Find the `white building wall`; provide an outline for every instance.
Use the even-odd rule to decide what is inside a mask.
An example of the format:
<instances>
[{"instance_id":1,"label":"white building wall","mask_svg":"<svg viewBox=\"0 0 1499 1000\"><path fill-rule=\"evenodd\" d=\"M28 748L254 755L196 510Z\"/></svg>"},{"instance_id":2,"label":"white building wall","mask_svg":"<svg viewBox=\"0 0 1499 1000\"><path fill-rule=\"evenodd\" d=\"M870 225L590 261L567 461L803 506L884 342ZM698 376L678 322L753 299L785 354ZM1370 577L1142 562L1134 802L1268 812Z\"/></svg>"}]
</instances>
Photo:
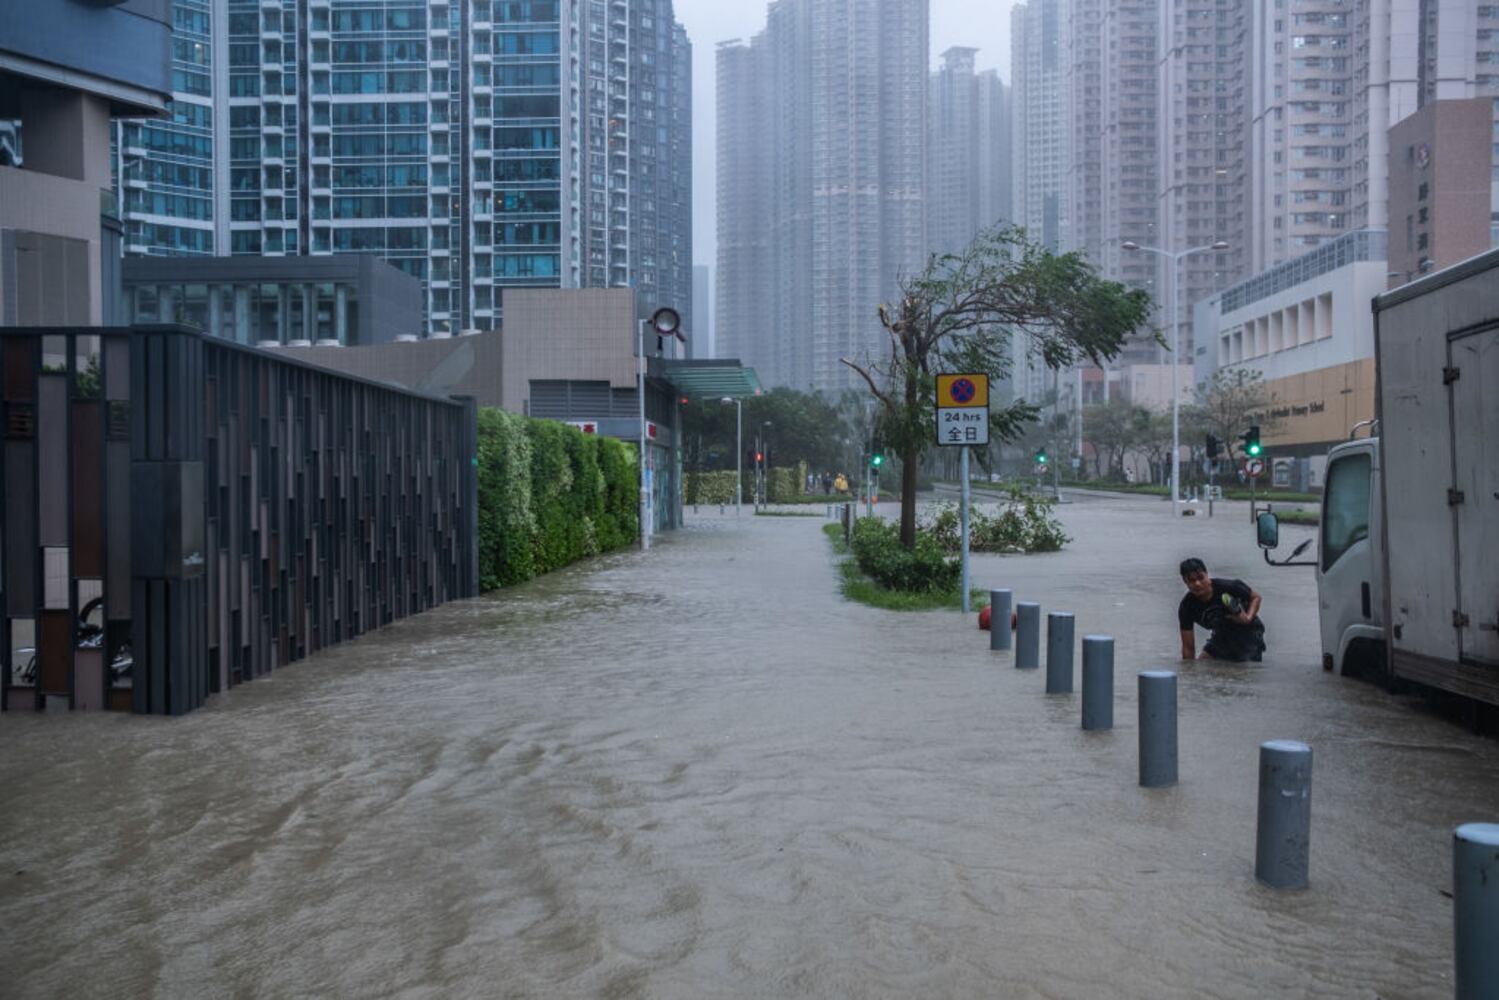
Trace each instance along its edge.
<instances>
[{"instance_id":1,"label":"white building wall","mask_svg":"<svg viewBox=\"0 0 1499 1000\"><path fill-rule=\"evenodd\" d=\"M1205 382L1220 368L1246 368L1259 371L1269 381L1374 357L1371 300L1386 289L1386 264L1383 260L1354 262L1269 295L1227 313L1221 312L1222 295L1216 295L1197 304L1194 316L1194 382Z\"/></svg>"}]
</instances>

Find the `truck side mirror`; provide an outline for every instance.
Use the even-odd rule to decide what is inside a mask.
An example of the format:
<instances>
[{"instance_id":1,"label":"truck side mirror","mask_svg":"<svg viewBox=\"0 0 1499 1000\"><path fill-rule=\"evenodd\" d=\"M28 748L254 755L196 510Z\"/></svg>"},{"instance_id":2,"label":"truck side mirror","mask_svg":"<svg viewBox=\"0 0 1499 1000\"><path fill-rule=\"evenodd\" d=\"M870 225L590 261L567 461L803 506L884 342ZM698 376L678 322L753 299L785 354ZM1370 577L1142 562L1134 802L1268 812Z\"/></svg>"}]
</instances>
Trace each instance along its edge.
<instances>
[{"instance_id":1,"label":"truck side mirror","mask_svg":"<svg viewBox=\"0 0 1499 1000\"><path fill-rule=\"evenodd\" d=\"M1278 516L1271 512L1263 512L1258 515L1256 520L1257 534L1257 544L1263 549L1273 549L1278 547Z\"/></svg>"}]
</instances>

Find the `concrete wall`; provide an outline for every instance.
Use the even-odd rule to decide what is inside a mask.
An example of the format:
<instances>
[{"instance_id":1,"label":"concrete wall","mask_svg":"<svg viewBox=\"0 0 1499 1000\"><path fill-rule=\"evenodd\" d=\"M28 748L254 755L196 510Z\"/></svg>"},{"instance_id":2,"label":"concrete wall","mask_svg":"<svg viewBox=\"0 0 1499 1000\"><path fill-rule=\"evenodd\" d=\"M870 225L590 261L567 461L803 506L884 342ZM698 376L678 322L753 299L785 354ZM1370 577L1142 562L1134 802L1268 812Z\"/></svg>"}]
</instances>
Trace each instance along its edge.
<instances>
[{"instance_id":1,"label":"concrete wall","mask_svg":"<svg viewBox=\"0 0 1499 1000\"><path fill-rule=\"evenodd\" d=\"M1389 129L1389 182L1389 287L1393 288L1426 271L1444 268L1490 248L1492 111L1490 98L1435 101Z\"/></svg>"},{"instance_id":2,"label":"concrete wall","mask_svg":"<svg viewBox=\"0 0 1499 1000\"><path fill-rule=\"evenodd\" d=\"M561 379L608 382L611 387L626 388L635 386L636 308L634 294L631 289L578 289L565 291L546 289L505 289L501 363L503 408L524 413L529 399L529 382L534 379ZM648 354L654 350L654 343L647 345Z\"/></svg>"},{"instance_id":3,"label":"concrete wall","mask_svg":"<svg viewBox=\"0 0 1499 1000\"><path fill-rule=\"evenodd\" d=\"M15 73L110 98L123 111L146 112L163 108L170 92L171 0L0 0L0 63ZM32 138L29 128L25 139L29 155Z\"/></svg>"},{"instance_id":4,"label":"concrete wall","mask_svg":"<svg viewBox=\"0 0 1499 1000\"><path fill-rule=\"evenodd\" d=\"M100 280L101 193L109 188L109 106L106 100L88 94L28 86L21 101L25 119L25 170L0 166L0 231L11 230L5 258L0 261L0 322L15 323L99 325L102 321ZM86 246L87 267L79 270L74 252L58 257L59 265L41 264L45 273L28 280L26 266L18 260L14 242L28 232L81 242ZM58 295L66 295L70 301L59 301Z\"/></svg>"},{"instance_id":5,"label":"concrete wall","mask_svg":"<svg viewBox=\"0 0 1499 1000\"><path fill-rule=\"evenodd\" d=\"M501 334L497 331L487 331L473 336L345 347L288 347L279 349L295 359L369 379L397 384L416 391L434 395L470 395L481 406L518 409L507 405L502 392Z\"/></svg>"},{"instance_id":6,"label":"concrete wall","mask_svg":"<svg viewBox=\"0 0 1499 1000\"><path fill-rule=\"evenodd\" d=\"M1259 370L1274 401L1272 411L1282 411L1279 426L1261 431L1267 448L1292 448L1310 454L1322 452L1328 444L1345 439L1352 424L1374 415L1374 349L1371 301L1384 287L1387 264L1377 260L1351 263L1222 315L1217 297L1198 304L1194 318L1198 347L1194 374L1197 382L1206 381L1219 368Z\"/></svg>"},{"instance_id":7,"label":"concrete wall","mask_svg":"<svg viewBox=\"0 0 1499 1000\"><path fill-rule=\"evenodd\" d=\"M606 382L613 388L632 389L636 386L635 350L636 322L634 293L628 289L505 289L504 329L461 337L355 347L283 348L292 356L311 363L437 395L473 395L480 406L493 406L520 413L528 412L531 380L564 380Z\"/></svg>"}]
</instances>

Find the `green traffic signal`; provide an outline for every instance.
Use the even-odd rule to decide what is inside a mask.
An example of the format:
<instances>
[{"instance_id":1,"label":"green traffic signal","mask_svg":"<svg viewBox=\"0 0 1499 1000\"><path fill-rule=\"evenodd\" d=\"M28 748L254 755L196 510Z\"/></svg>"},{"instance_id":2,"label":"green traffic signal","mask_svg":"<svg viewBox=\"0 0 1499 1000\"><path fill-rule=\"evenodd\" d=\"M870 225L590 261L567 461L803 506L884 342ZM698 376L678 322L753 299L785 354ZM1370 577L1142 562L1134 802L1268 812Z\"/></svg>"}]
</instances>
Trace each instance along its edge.
<instances>
[{"instance_id":1,"label":"green traffic signal","mask_svg":"<svg viewBox=\"0 0 1499 1000\"><path fill-rule=\"evenodd\" d=\"M1260 439L1260 425L1251 425L1243 436L1245 454L1250 457L1258 457L1262 452L1262 447Z\"/></svg>"},{"instance_id":2,"label":"green traffic signal","mask_svg":"<svg viewBox=\"0 0 1499 1000\"><path fill-rule=\"evenodd\" d=\"M1035 461L1039 464L1047 464L1049 459L1045 448L1039 448L1035 455Z\"/></svg>"},{"instance_id":3,"label":"green traffic signal","mask_svg":"<svg viewBox=\"0 0 1499 1000\"><path fill-rule=\"evenodd\" d=\"M882 454L872 454L870 461L871 467L878 468L883 464L884 458Z\"/></svg>"}]
</instances>

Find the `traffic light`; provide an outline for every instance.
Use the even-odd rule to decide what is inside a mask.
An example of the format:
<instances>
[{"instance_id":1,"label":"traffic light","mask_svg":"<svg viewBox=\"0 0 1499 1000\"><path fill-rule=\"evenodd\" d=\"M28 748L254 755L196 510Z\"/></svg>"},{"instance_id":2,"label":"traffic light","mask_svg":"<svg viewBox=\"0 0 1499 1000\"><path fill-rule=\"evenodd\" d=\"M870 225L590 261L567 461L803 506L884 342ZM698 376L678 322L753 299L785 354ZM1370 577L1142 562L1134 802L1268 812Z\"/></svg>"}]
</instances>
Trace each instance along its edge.
<instances>
[{"instance_id":1,"label":"traffic light","mask_svg":"<svg viewBox=\"0 0 1499 1000\"><path fill-rule=\"evenodd\" d=\"M1260 425L1251 425L1243 435L1244 451L1247 457L1258 457L1262 451L1262 447L1260 439Z\"/></svg>"},{"instance_id":2,"label":"traffic light","mask_svg":"<svg viewBox=\"0 0 1499 1000\"><path fill-rule=\"evenodd\" d=\"M757 450L754 454L754 460L756 464L762 463L764 459L764 453Z\"/></svg>"},{"instance_id":3,"label":"traffic light","mask_svg":"<svg viewBox=\"0 0 1499 1000\"><path fill-rule=\"evenodd\" d=\"M1049 457L1045 446L1037 449L1035 456L1035 462L1040 465L1045 465L1049 462Z\"/></svg>"},{"instance_id":4,"label":"traffic light","mask_svg":"<svg viewBox=\"0 0 1499 1000\"><path fill-rule=\"evenodd\" d=\"M1214 434L1210 433L1206 435L1205 447L1206 445L1206 457L1210 460L1216 460L1220 452L1222 441Z\"/></svg>"},{"instance_id":5,"label":"traffic light","mask_svg":"<svg viewBox=\"0 0 1499 1000\"><path fill-rule=\"evenodd\" d=\"M876 451L871 454L870 461L871 468L879 469L883 465L884 457L879 451Z\"/></svg>"}]
</instances>

